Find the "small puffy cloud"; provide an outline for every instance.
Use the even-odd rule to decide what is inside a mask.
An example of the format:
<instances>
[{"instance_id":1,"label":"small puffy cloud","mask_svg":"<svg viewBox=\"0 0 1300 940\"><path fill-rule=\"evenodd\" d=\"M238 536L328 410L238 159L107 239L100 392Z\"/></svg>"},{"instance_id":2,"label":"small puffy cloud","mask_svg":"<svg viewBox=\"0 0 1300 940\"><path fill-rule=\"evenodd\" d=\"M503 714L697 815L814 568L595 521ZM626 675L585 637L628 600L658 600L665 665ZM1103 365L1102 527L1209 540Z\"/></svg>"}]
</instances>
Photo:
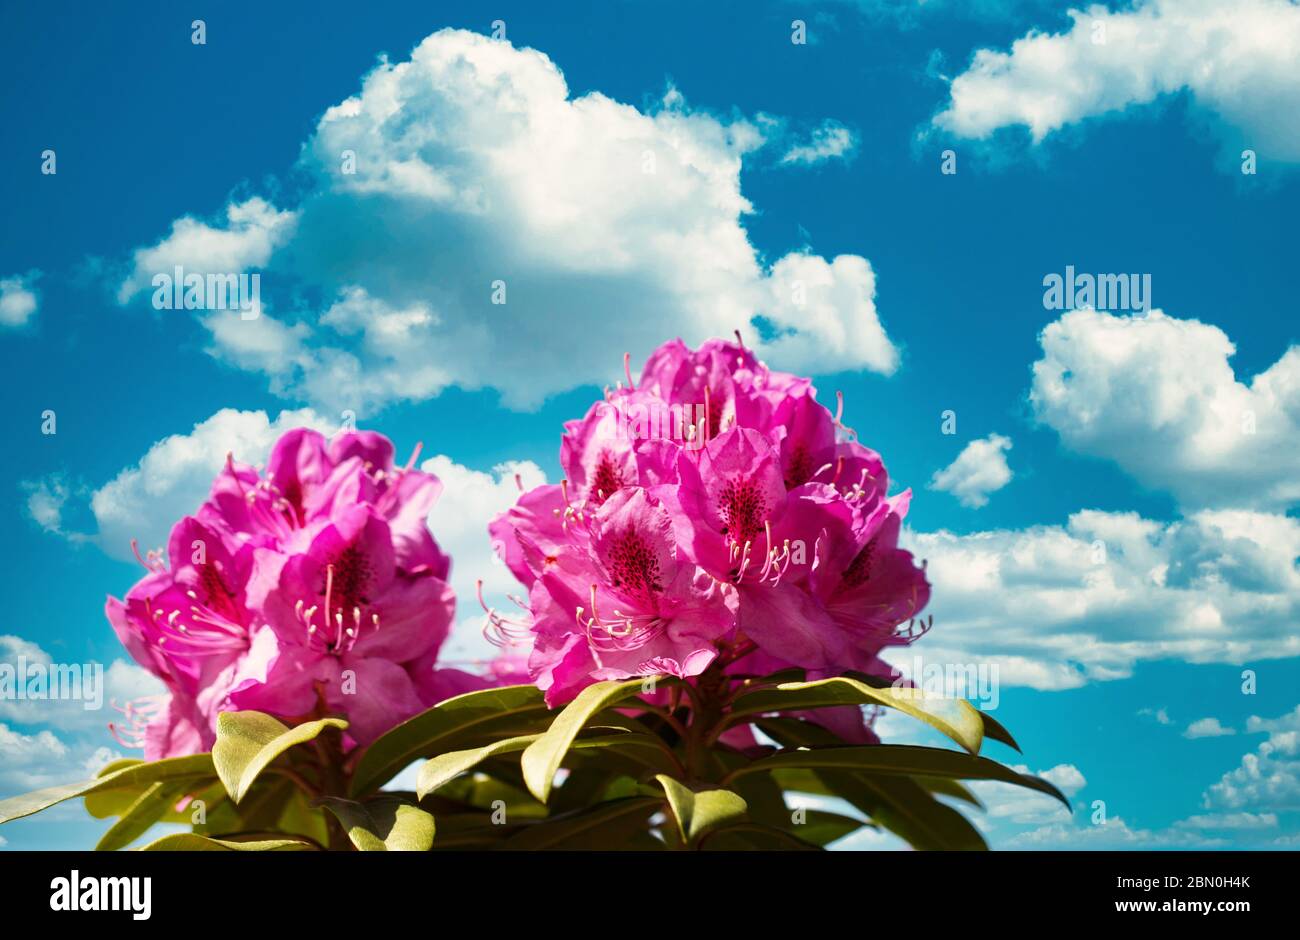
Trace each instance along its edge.
<instances>
[{"instance_id":1,"label":"small puffy cloud","mask_svg":"<svg viewBox=\"0 0 1300 940\"><path fill-rule=\"evenodd\" d=\"M273 420L265 412L223 409L195 426L189 434L174 434L155 443L136 465L121 470L116 477L94 492L90 504L99 526L96 541L108 555L128 560L132 558L131 539L138 539L142 550L165 546L171 525L182 516L193 513L206 498L213 480L230 453L244 463L263 464L275 440L286 431L302 425L332 432L336 426L309 409L283 411Z\"/></svg>"},{"instance_id":2,"label":"small puffy cloud","mask_svg":"<svg viewBox=\"0 0 1300 940\"><path fill-rule=\"evenodd\" d=\"M226 209L224 223L212 224L190 216L175 220L169 235L152 246L138 249L134 252L130 271L117 288L118 303L125 303L142 291L149 290L156 275L164 274L172 278L176 267L182 267L186 274L239 274L251 268L265 267L275 249L286 242L293 232L295 217L293 212L279 210L258 196L239 203L230 203Z\"/></svg>"},{"instance_id":3,"label":"small puffy cloud","mask_svg":"<svg viewBox=\"0 0 1300 940\"><path fill-rule=\"evenodd\" d=\"M1300 810L1300 705L1294 711L1275 719L1250 718L1247 724L1247 732L1267 731L1268 737L1253 751L1243 755L1239 767L1225 774L1204 793L1203 804L1206 809L1224 811L1276 812Z\"/></svg>"},{"instance_id":4,"label":"small puffy cloud","mask_svg":"<svg viewBox=\"0 0 1300 940\"><path fill-rule=\"evenodd\" d=\"M1246 728L1247 733L1270 733L1300 730L1300 704L1291 712L1275 719L1267 719L1256 716L1250 716L1247 721Z\"/></svg>"},{"instance_id":5,"label":"small puffy cloud","mask_svg":"<svg viewBox=\"0 0 1300 940\"><path fill-rule=\"evenodd\" d=\"M971 441L950 465L934 474L930 483L931 488L951 493L966 507L979 508L987 504L989 494L1000 489L1012 480L1013 474L1007 463L1005 453L1013 446L1010 438L997 434L991 434L987 438Z\"/></svg>"},{"instance_id":6,"label":"small puffy cloud","mask_svg":"<svg viewBox=\"0 0 1300 940\"><path fill-rule=\"evenodd\" d=\"M63 476L57 474L35 481L22 481L19 486L25 495L25 506L29 517L43 530L49 533L63 536L75 541L83 539L81 534L65 530L63 518L64 506L72 495L71 488Z\"/></svg>"},{"instance_id":7,"label":"small puffy cloud","mask_svg":"<svg viewBox=\"0 0 1300 940\"><path fill-rule=\"evenodd\" d=\"M858 139L851 129L837 122L828 120L813 131L806 142L793 144L779 160L781 165L810 166L836 159L851 157L858 144Z\"/></svg>"},{"instance_id":8,"label":"small puffy cloud","mask_svg":"<svg viewBox=\"0 0 1300 940\"><path fill-rule=\"evenodd\" d=\"M1180 828L1215 830L1253 830L1275 828L1278 824L1278 816L1272 812L1259 814L1244 812L1238 813L1210 814L1198 814L1179 821L1176 825Z\"/></svg>"},{"instance_id":9,"label":"small puffy cloud","mask_svg":"<svg viewBox=\"0 0 1300 940\"><path fill-rule=\"evenodd\" d=\"M1225 845L1225 840L1207 836L1199 832L1176 828L1158 830L1134 829L1121 817L1111 816L1104 823L1094 824L1055 823L1017 834L1003 843L1002 848L1022 850L1108 850L1154 849L1163 848L1210 848Z\"/></svg>"},{"instance_id":10,"label":"small puffy cloud","mask_svg":"<svg viewBox=\"0 0 1300 940\"><path fill-rule=\"evenodd\" d=\"M1190 739L1209 737L1218 737L1236 735L1235 729L1222 725L1218 718L1208 717L1191 722L1182 735Z\"/></svg>"},{"instance_id":11,"label":"small puffy cloud","mask_svg":"<svg viewBox=\"0 0 1300 940\"><path fill-rule=\"evenodd\" d=\"M1300 7L1288 0L1242 0L1228 5L1214 0L1138 0L1130 7L1113 11L1099 4L1070 11L1071 27L1057 34L1030 30L1007 50L977 49L968 68L951 81L949 102L933 119L933 126L963 138L984 139L1003 127L1024 126L1035 143L1066 126L1102 115L1113 115L1185 91L1196 113L1219 126L1228 140L1282 161L1300 162L1300 125L1276 116L1300 111L1300 75L1294 65L1300 58Z\"/></svg>"},{"instance_id":12,"label":"small puffy cloud","mask_svg":"<svg viewBox=\"0 0 1300 940\"><path fill-rule=\"evenodd\" d=\"M1089 511L1074 513L1066 525L956 534L948 532L907 533L907 545L928 563L936 630L926 638L926 659L937 663L997 663L1000 683L1044 689L1074 688L1091 681L1127 677L1136 662L1172 658L1193 662L1238 662L1300 655L1294 624L1300 612L1300 519L1242 510L1202 511L1175 522L1156 522L1132 513Z\"/></svg>"},{"instance_id":13,"label":"small puffy cloud","mask_svg":"<svg viewBox=\"0 0 1300 940\"><path fill-rule=\"evenodd\" d=\"M15 328L25 326L36 312L39 305L39 295L34 286L40 272L33 271L23 275L15 275L7 277L0 277L0 327Z\"/></svg>"},{"instance_id":14,"label":"small puffy cloud","mask_svg":"<svg viewBox=\"0 0 1300 940\"><path fill-rule=\"evenodd\" d=\"M530 409L555 392L614 379L626 350L638 360L669 335L694 343L739 329L759 353L781 369L894 371L899 357L875 309L875 274L866 258L795 253L766 262L751 243L742 220L754 209L741 191L741 166L757 151L787 137L782 120L727 118L690 108L675 88L654 106L638 109L595 91L573 97L558 66L540 52L464 31L443 30L424 39L403 62L384 60L362 79L358 93L327 109L304 146L298 167L306 183L297 204L281 210L257 198L229 205L221 223L182 218L157 245L139 250L117 294L124 302L145 289L154 271L263 268L262 288L284 301L272 321L203 316L214 354L238 367L265 374L272 392L333 412L347 407L363 414L400 400L424 400L450 387L499 389L506 407ZM829 124L808 143L807 159L849 150L845 133Z\"/></svg>"},{"instance_id":15,"label":"small puffy cloud","mask_svg":"<svg viewBox=\"0 0 1300 940\"><path fill-rule=\"evenodd\" d=\"M1300 498L1300 347L1290 347L1276 363L1248 380L1237 377L1228 361L1236 349L1225 333L1213 325L1170 317L1156 310L1141 316L1120 316L1084 309L1067 312L1041 333L1042 358L1034 363L1030 401L1037 419L1055 430L1067 446L1080 453L1110 459L1147 486L1168 490L1186 506L1284 508Z\"/></svg>"},{"instance_id":16,"label":"small puffy cloud","mask_svg":"<svg viewBox=\"0 0 1300 940\"><path fill-rule=\"evenodd\" d=\"M1149 717L1161 725L1169 725L1173 723L1165 708L1156 709L1144 708L1139 710L1137 714L1144 717Z\"/></svg>"},{"instance_id":17,"label":"small puffy cloud","mask_svg":"<svg viewBox=\"0 0 1300 940\"><path fill-rule=\"evenodd\" d=\"M273 392L282 392L285 387L276 378L291 373L297 368L308 368L312 362L303 349L309 330L302 322L289 325L268 315L259 309L257 318L245 319L238 310L215 311L199 318L213 340L207 351L215 357L244 370L264 373L273 379Z\"/></svg>"}]
</instances>

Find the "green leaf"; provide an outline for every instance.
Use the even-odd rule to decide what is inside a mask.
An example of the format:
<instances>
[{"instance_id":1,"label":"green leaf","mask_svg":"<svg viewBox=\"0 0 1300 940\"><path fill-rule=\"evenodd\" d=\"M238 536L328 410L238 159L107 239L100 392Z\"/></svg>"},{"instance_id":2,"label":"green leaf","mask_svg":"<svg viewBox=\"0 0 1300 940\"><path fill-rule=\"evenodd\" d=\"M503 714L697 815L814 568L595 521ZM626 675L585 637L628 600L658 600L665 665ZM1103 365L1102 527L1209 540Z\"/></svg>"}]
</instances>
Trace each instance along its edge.
<instances>
[{"instance_id":1,"label":"green leaf","mask_svg":"<svg viewBox=\"0 0 1300 940\"><path fill-rule=\"evenodd\" d=\"M972 754L979 754L986 725L981 712L965 700L931 696L919 688L887 686L877 688L856 679L841 676L817 681L784 683L774 688L762 688L740 695L733 705L728 721L759 714L849 705L881 705L899 710L934 727Z\"/></svg>"},{"instance_id":2,"label":"green leaf","mask_svg":"<svg viewBox=\"0 0 1300 940\"><path fill-rule=\"evenodd\" d=\"M271 716L255 711L222 712L218 717L216 741L213 748L212 757L217 773L233 801L237 804L241 801L263 770L282 753L294 746L313 740L327 728L347 729L347 721L335 718L325 718L304 723L291 728Z\"/></svg>"},{"instance_id":3,"label":"green leaf","mask_svg":"<svg viewBox=\"0 0 1300 940\"><path fill-rule=\"evenodd\" d=\"M987 844L976 828L956 810L935 800L931 794L914 780L904 777L871 776L840 771L819 771L829 786L839 795L880 825L901 837L917 850L987 851Z\"/></svg>"},{"instance_id":4,"label":"green leaf","mask_svg":"<svg viewBox=\"0 0 1300 940\"><path fill-rule=\"evenodd\" d=\"M364 803L336 798L326 798L321 801L342 823L352 843L361 851L428 851L433 845L435 834L435 821L433 816L418 807L395 798L381 797Z\"/></svg>"},{"instance_id":5,"label":"green leaf","mask_svg":"<svg viewBox=\"0 0 1300 940\"><path fill-rule=\"evenodd\" d=\"M542 737L541 733L505 739L477 748L445 753L429 760L420 769L417 781L417 794L422 799L452 779L494 756L522 751ZM572 750L613 749L655 769L677 770L665 753L662 741L648 734L620 733L579 738L571 745Z\"/></svg>"},{"instance_id":6,"label":"green leaf","mask_svg":"<svg viewBox=\"0 0 1300 940\"><path fill-rule=\"evenodd\" d=\"M438 804L447 801L459 805L458 811L467 806L488 812L503 806L509 819L539 819L548 816L547 807L537 801L523 789L483 773L475 773L462 776L442 786L433 797L425 799L433 804L435 813L442 814Z\"/></svg>"},{"instance_id":7,"label":"green leaf","mask_svg":"<svg viewBox=\"0 0 1300 940\"><path fill-rule=\"evenodd\" d=\"M771 776L783 790L833 797L837 795L812 771L805 768L772 771Z\"/></svg>"},{"instance_id":8,"label":"green leaf","mask_svg":"<svg viewBox=\"0 0 1300 940\"><path fill-rule=\"evenodd\" d=\"M548 799L555 775L565 755L581 730L601 711L638 694L642 687L642 679L626 681L609 681L597 683L582 690L574 700L569 703L540 738L527 747L521 759L524 780L530 792L543 803Z\"/></svg>"},{"instance_id":9,"label":"green leaf","mask_svg":"<svg viewBox=\"0 0 1300 940\"><path fill-rule=\"evenodd\" d=\"M308 843L296 840L286 839L242 842L210 838L192 833L178 833L163 837L142 847L139 851L297 851L310 850L314 847Z\"/></svg>"},{"instance_id":10,"label":"green leaf","mask_svg":"<svg viewBox=\"0 0 1300 940\"><path fill-rule=\"evenodd\" d=\"M962 801L980 809L984 808L983 803L964 785L953 779L934 777L918 776L914 778L917 783L933 794L944 795Z\"/></svg>"},{"instance_id":11,"label":"green leaf","mask_svg":"<svg viewBox=\"0 0 1300 940\"><path fill-rule=\"evenodd\" d=\"M1047 794L1061 801L1067 808L1071 808L1068 799L1050 782L1033 776L1020 774L990 759L943 749L917 746L880 744L880 745L788 750L758 760L733 772L730 778L761 772L798 768L859 771L879 774L913 776L919 775L965 779L995 780L1015 784Z\"/></svg>"},{"instance_id":12,"label":"green leaf","mask_svg":"<svg viewBox=\"0 0 1300 940\"><path fill-rule=\"evenodd\" d=\"M477 743L539 730L548 713L542 694L535 686L521 685L476 691L451 698L400 724L372 743L360 757L349 790L354 798L376 790L416 760Z\"/></svg>"},{"instance_id":13,"label":"green leaf","mask_svg":"<svg viewBox=\"0 0 1300 940\"><path fill-rule=\"evenodd\" d=\"M567 850L640 848L630 841L633 834L644 831L646 820L663 805L663 797L634 797L602 803L581 813L529 825L520 832L500 845L501 850L563 849Z\"/></svg>"},{"instance_id":14,"label":"green leaf","mask_svg":"<svg viewBox=\"0 0 1300 940\"><path fill-rule=\"evenodd\" d=\"M856 831L866 824L860 819L836 813L813 809L803 809L803 823L795 823L791 818L788 824L789 830L798 838L812 845L823 847Z\"/></svg>"},{"instance_id":15,"label":"green leaf","mask_svg":"<svg viewBox=\"0 0 1300 940\"><path fill-rule=\"evenodd\" d=\"M984 733L986 737L1000 742L1010 747L1018 753L1022 752L1019 745L1009 731L986 711L981 710L979 713L983 723Z\"/></svg>"},{"instance_id":16,"label":"green leaf","mask_svg":"<svg viewBox=\"0 0 1300 940\"><path fill-rule=\"evenodd\" d=\"M175 804L183 794L185 787L175 783L155 782L140 794L101 838L96 846L96 851L113 851L127 846L160 820Z\"/></svg>"},{"instance_id":17,"label":"green leaf","mask_svg":"<svg viewBox=\"0 0 1300 940\"><path fill-rule=\"evenodd\" d=\"M667 775L660 774L655 776L662 787L682 838L688 845L692 845L706 833L718 827L735 823L745 817L747 806L746 801L733 791L725 789L714 789L694 791Z\"/></svg>"},{"instance_id":18,"label":"green leaf","mask_svg":"<svg viewBox=\"0 0 1300 940\"><path fill-rule=\"evenodd\" d=\"M820 847L807 842L790 833L777 828L750 823L717 829L703 838L698 847L703 850L740 851L820 851Z\"/></svg>"},{"instance_id":19,"label":"green leaf","mask_svg":"<svg viewBox=\"0 0 1300 940\"><path fill-rule=\"evenodd\" d=\"M170 758L148 763L133 763L92 780L46 788L0 801L0 823L27 816L69 799L93 793L131 788L142 789L155 782L188 780L192 782L211 777L215 774L211 754L200 754L183 757Z\"/></svg>"}]
</instances>

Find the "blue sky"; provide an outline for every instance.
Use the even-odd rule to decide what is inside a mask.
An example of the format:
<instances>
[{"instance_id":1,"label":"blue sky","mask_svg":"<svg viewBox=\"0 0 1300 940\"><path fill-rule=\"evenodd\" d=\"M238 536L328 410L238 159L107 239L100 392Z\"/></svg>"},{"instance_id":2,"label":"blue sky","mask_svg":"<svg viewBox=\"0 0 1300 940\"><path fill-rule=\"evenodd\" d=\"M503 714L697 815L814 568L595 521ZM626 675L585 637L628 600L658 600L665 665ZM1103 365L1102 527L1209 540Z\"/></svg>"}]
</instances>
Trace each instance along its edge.
<instances>
[{"instance_id":1,"label":"blue sky","mask_svg":"<svg viewBox=\"0 0 1300 940\"><path fill-rule=\"evenodd\" d=\"M1054 776L1080 807L1072 819L1014 794L988 789L990 839L1005 847L1288 846L1300 835L1300 597L1297 447L1300 371L1293 284L1297 191L1300 13L1285 0L1253 0L1227 19L1206 3L1148 2L1072 15L1050 3L788 2L757 4L493 4L225 4L193 14L146 2L124 11L16 3L1 10L0 336L11 458L0 470L9 617L0 659L37 647L59 662L122 659L101 607L139 575L125 548L194 506L226 449L257 461L278 428L306 419L329 427L345 408L408 451L418 440L450 487L433 525L455 554L467 638L475 633L465 587L479 573L501 587L480 526L511 492L510 474L557 480L560 422L583 413L597 390L662 339L745 332L774 366L815 374L824 399L845 392L846 420L915 494L909 519L914 548L931 561L935 630L914 650L931 660L999 666L999 718L1019 736L1025 755L992 754ZM102 730L105 716L0 705L0 795L77 776L116 745ZM193 270L260 271L264 315L251 322L152 308L147 276L177 262ZM1150 274L1154 313L1045 310L1044 276L1077 272ZM23 823L0 832L10 847L86 841L72 812L53 836ZM146 687L124 663L109 675L123 697ZM512 291L503 308L487 300L497 277ZM358 175L340 175L342 150L358 153ZM792 281L809 286L806 306L789 301ZM205 18L206 44L192 43L193 17ZM792 43L792 20L806 23L807 44ZM40 433L45 410L56 412L57 434ZM1256 694L1241 694L1244 669L1254 670ZM41 173L44 151L54 150L57 173ZM1252 49L1263 23L1275 47ZM400 112L381 113L396 86ZM506 39L485 47L497 19Z\"/></svg>"}]
</instances>

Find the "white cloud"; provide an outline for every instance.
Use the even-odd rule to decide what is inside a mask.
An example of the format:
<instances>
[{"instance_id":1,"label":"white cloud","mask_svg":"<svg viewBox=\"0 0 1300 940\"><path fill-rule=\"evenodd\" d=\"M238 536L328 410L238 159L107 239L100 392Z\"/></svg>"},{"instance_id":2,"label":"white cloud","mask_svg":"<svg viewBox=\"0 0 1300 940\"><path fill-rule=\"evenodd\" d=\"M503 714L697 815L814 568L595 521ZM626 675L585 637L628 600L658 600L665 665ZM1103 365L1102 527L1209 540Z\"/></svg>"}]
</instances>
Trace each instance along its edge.
<instances>
[{"instance_id":1,"label":"white cloud","mask_svg":"<svg viewBox=\"0 0 1300 940\"><path fill-rule=\"evenodd\" d=\"M987 835L1004 830L1009 826L1035 826L1044 825L1070 818L1070 812L1056 799L1045 794L994 781L975 781L967 785L986 807L983 815L971 817ZM1073 798L1086 784L1086 780L1077 767L1071 764L1061 764L1037 775L1056 785L1068 798ZM1032 773L1026 765L1013 765L1013 769L1020 773Z\"/></svg>"},{"instance_id":2,"label":"white cloud","mask_svg":"<svg viewBox=\"0 0 1300 940\"><path fill-rule=\"evenodd\" d=\"M505 611L517 609L507 596L522 592L517 582L494 552L487 531L487 524L496 515L512 506L518 498L521 488L529 489L547 482L544 472L532 461L510 461L494 467L491 472L476 471L457 464L444 454L422 462L421 469L436 475L444 483L444 492L429 516L429 525L440 546L453 557L451 581L458 603L458 622L443 654L444 659L470 661L493 657L496 651L481 637L484 617L476 598L476 581L482 579L485 601Z\"/></svg>"},{"instance_id":3,"label":"white cloud","mask_svg":"<svg viewBox=\"0 0 1300 940\"><path fill-rule=\"evenodd\" d=\"M1218 737L1235 735L1236 731L1229 727L1223 726L1217 717L1207 717L1191 722L1184 732L1184 737L1191 739L1210 737Z\"/></svg>"},{"instance_id":4,"label":"white cloud","mask_svg":"<svg viewBox=\"0 0 1300 940\"><path fill-rule=\"evenodd\" d=\"M1150 717L1161 725L1172 725L1172 720L1165 708L1156 709L1144 708L1138 711L1138 716Z\"/></svg>"},{"instance_id":5,"label":"white cloud","mask_svg":"<svg viewBox=\"0 0 1300 940\"><path fill-rule=\"evenodd\" d=\"M930 483L931 488L951 493L966 507L979 508L987 504L989 494L1002 488L1011 481L1013 474L1007 463L1005 452L1013 447L1010 438L994 433L986 438L970 441L950 465L934 474Z\"/></svg>"},{"instance_id":6,"label":"white cloud","mask_svg":"<svg viewBox=\"0 0 1300 940\"><path fill-rule=\"evenodd\" d=\"M210 334L212 342L207 351L213 356L245 370L265 373L272 378L272 390L277 393L284 391L285 385L278 377L287 375L299 368L311 368L312 360L305 352L304 342L310 332L304 323L288 325L268 315L258 307L258 317L247 321L238 310L214 311L199 319Z\"/></svg>"},{"instance_id":7,"label":"white cloud","mask_svg":"<svg viewBox=\"0 0 1300 940\"><path fill-rule=\"evenodd\" d=\"M806 143L792 145L780 159L781 165L811 166L835 159L845 158L852 155L858 144L857 137L851 129L837 122L828 120L813 131Z\"/></svg>"},{"instance_id":8,"label":"white cloud","mask_svg":"<svg viewBox=\"0 0 1300 940\"><path fill-rule=\"evenodd\" d=\"M102 689L83 684L83 699L0 699L0 719L24 725L46 726L62 732L94 734L107 741L106 725L119 716L112 706L145 697L161 694L165 689L159 680L138 665L119 658L114 660L102 669ZM38 645L14 635L0 635L0 662L16 665L21 657L29 663L48 666L54 662L53 656ZM82 676L90 676L85 667L94 663L81 662L73 664L60 659L61 664L82 666ZM100 706L87 708L87 703Z\"/></svg>"},{"instance_id":9,"label":"white cloud","mask_svg":"<svg viewBox=\"0 0 1300 940\"><path fill-rule=\"evenodd\" d=\"M1267 719L1256 716L1250 716L1247 721L1246 728L1247 733L1268 733L1300 730L1300 704L1292 712L1275 719Z\"/></svg>"},{"instance_id":10,"label":"white cloud","mask_svg":"<svg viewBox=\"0 0 1300 940\"><path fill-rule=\"evenodd\" d=\"M85 537L78 533L65 531L63 520L63 508L72 494L69 485L62 475L55 474L37 481L22 481L19 486L26 495L25 505L28 515L41 529L52 534L62 535L74 541Z\"/></svg>"},{"instance_id":11,"label":"white cloud","mask_svg":"<svg viewBox=\"0 0 1300 940\"><path fill-rule=\"evenodd\" d=\"M1188 828L1218 830L1249 830L1275 828L1278 824L1278 816L1273 813L1258 814L1243 812L1239 813L1193 815L1175 824L1180 828Z\"/></svg>"},{"instance_id":12,"label":"white cloud","mask_svg":"<svg viewBox=\"0 0 1300 940\"><path fill-rule=\"evenodd\" d=\"M745 158L784 133L780 121L727 119L690 109L675 89L645 112L595 92L572 98L559 68L545 54L463 31L443 30L423 40L405 62L383 62L363 79L360 93L326 110L304 148L299 167L311 183L300 204L280 212L254 200L232 205L224 227L182 218L163 242L137 253L133 272L121 286L122 300L143 289L148 272L182 258L195 270L212 254L226 271L243 264L268 266L262 286L294 284L294 296L322 297L320 308L279 316L279 325L207 317L214 350L237 366L269 373L272 390L332 411L347 407L362 413L402 398L424 399L449 386L498 388L508 407L531 408L550 394L585 383L603 384L617 377L625 350L639 358L674 333L693 343L738 329L775 366L795 370L896 369L898 356L875 311L875 272L860 256L825 259L804 251L764 265L741 223L752 207L739 188ZM498 281L506 303L492 303Z\"/></svg>"},{"instance_id":13,"label":"white cloud","mask_svg":"<svg viewBox=\"0 0 1300 940\"><path fill-rule=\"evenodd\" d=\"M1169 490L1186 506L1244 506L1282 508L1300 499L1300 378L1300 347L1290 347L1277 362L1247 382L1236 377L1228 361L1236 349L1220 328L1194 320L1180 320L1156 311L1144 316L1116 316L1087 309L1067 312L1041 333L1043 357L1034 364L1030 400L1037 418L1057 431L1064 443L1080 453L1110 459L1146 485Z\"/></svg>"},{"instance_id":14,"label":"white cloud","mask_svg":"<svg viewBox=\"0 0 1300 940\"><path fill-rule=\"evenodd\" d=\"M291 237L295 222L294 212L279 210L258 196L242 202L227 205L225 225L216 225L188 216L175 220L170 234L155 245L134 251L131 271L118 287L117 298L123 304L142 291L150 290L152 279L160 273L172 277L177 266L182 267L186 274L241 273L250 268L265 267L274 251Z\"/></svg>"},{"instance_id":15,"label":"white cloud","mask_svg":"<svg viewBox=\"0 0 1300 940\"><path fill-rule=\"evenodd\" d=\"M182 516L193 513L208 495L212 481L230 453L243 463L263 464L276 438L293 427L307 426L331 431L336 428L310 409L283 411L272 421L265 412L223 409L195 426L189 434L174 434L154 444L135 466L125 468L91 496L91 506L98 524L97 542L110 556L131 560L131 539L138 539L142 551L165 546L171 526Z\"/></svg>"},{"instance_id":16,"label":"white cloud","mask_svg":"<svg viewBox=\"0 0 1300 940\"><path fill-rule=\"evenodd\" d=\"M1300 609L1300 520L1243 510L1202 511L1172 523L1151 521L1134 514L1087 510L1073 514L1066 525L955 534L946 531L908 534L909 547L928 563L936 628L925 640L927 661L953 663L997 663L1001 683L1045 689L1073 688L1090 681L1127 677L1137 661L1176 657L1193 662L1238 662L1300 655L1294 624Z\"/></svg>"},{"instance_id":17,"label":"white cloud","mask_svg":"<svg viewBox=\"0 0 1300 940\"><path fill-rule=\"evenodd\" d=\"M1252 752L1243 755L1239 766L1226 774L1206 791L1203 800L1205 808L1231 811L1248 810L1256 812L1300 811L1300 729L1300 706L1295 711L1278 719L1269 720L1252 717L1247 724L1247 731L1268 730L1268 737Z\"/></svg>"},{"instance_id":18,"label":"white cloud","mask_svg":"<svg viewBox=\"0 0 1300 940\"><path fill-rule=\"evenodd\" d=\"M26 325L39 307L39 296L34 286L40 272L33 271L26 274L0 278L0 327L15 328Z\"/></svg>"},{"instance_id":19,"label":"white cloud","mask_svg":"<svg viewBox=\"0 0 1300 940\"><path fill-rule=\"evenodd\" d=\"M1069 13L1073 25L1062 33L1048 34L1034 30L1014 42L1008 52L979 48L967 70L952 80L947 107L933 118L934 126L962 137L983 139L1002 127L1025 126L1035 143L1070 124L1150 103L1165 95L1187 91L1197 113L1224 129L1230 143L1255 149L1263 156L1291 162L1300 161L1300 123L1277 118L1300 109L1300 7L1288 0L1242 0L1228 5L1216 0L1137 0L1130 9L1112 11L1099 4Z\"/></svg>"},{"instance_id":20,"label":"white cloud","mask_svg":"<svg viewBox=\"0 0 1300 940\"><path fill-rule=\"evenodd\" d=\"M1120 816L1111 816L1104 823L1080 825L1062 822L1049 825L1015 835L1003 844L1003 848L1014 849L1041 850L1047 849L1098 850L1113 849L1117 850L1178 847L1191 848L1209 848L1224 845L1224 840L1205 836L1197 832L1173 828L1160 830L1133 829Z\"/></svg>"}]
</instances>

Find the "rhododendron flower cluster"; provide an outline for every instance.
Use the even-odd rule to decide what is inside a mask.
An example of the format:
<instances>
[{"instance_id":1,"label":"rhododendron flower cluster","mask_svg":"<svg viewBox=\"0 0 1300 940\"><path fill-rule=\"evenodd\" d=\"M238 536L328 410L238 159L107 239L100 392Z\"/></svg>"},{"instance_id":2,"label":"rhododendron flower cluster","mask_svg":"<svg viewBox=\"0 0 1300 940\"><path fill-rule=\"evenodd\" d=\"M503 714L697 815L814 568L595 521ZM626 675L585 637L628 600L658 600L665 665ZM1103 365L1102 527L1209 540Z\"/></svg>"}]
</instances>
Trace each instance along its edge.
<instances>
[{"instance_id":1,"label":"rhododendron flower cluster","mask_svg":"<svg viewBox=\"0 0 1300 940\"><path fill-rule=\"evenodd\" d=\"M564 481L531 489L489 526L498 553L528 591L518 615L489 611L491 632L503 646L533 642L527 668L551 704L563 703L596 681L665 674L687 679L714 669L731 676L764 674L799 666L813 678L852 671L890 675L878 656L888 646L907 643L925 629L915 620L930 597L924 570L898 542L911 491L890 497L884 462L818 400L810 379L768 369L740 342L709 341L694 352L676 339L651 354L638 381L611 390L579 420L567 422L560 452ZM844 735L861 741L868 733L852 710Z\"/></svg>"},{"instance_id":2,"label":"rhododendron flower cluster","mask_svg":"<svg viewBox=\"0 0 1300 940\"><path fill-rule=\"evenodd\" d=\"M202 507L174 525L166 551L140 558L149 572L120 600L108 599L107 617L130 654L168 686L166 703L142 703L127 708L128 721L114 730L125 744L143 744L147 760L211 749L218 711L252 709L291 719L328 714L347 718L351 741L364 745L392 726L447 696L485 684L467 674L436 668L436 656L453 619L454 597L447 583L450 564L429 531L425 520L442 487L435 477L414 468L415 454L405 466L395 466L392 442L375 432L344 432L329 441L311 429L290 430L275 444L264 472L229 458Z\"/></svg>"}]
</instances>

